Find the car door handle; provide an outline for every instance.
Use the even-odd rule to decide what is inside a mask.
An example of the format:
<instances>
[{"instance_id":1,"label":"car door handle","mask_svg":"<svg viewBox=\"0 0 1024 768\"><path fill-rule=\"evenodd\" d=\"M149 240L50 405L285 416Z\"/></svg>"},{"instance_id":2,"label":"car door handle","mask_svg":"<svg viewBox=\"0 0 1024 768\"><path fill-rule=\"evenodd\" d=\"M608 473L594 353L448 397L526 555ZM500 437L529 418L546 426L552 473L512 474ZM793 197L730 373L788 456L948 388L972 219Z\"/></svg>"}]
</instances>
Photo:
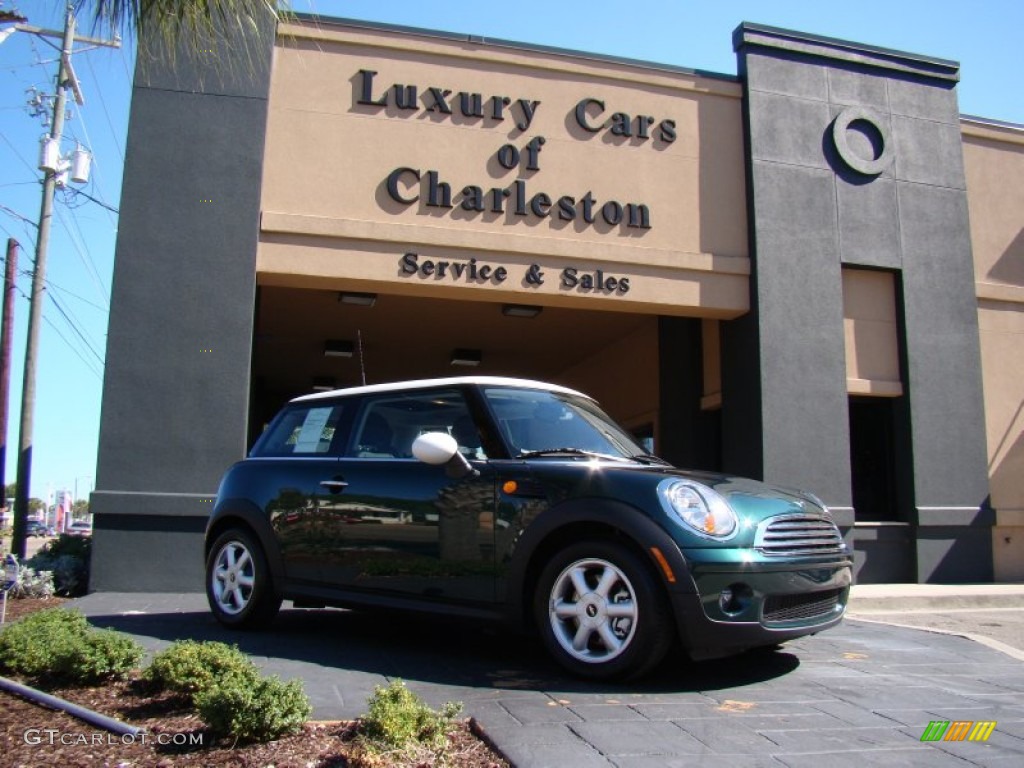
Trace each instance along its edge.
<instances>
[{"instance_id":1,"label":"car door handle","mask_svg":"<svg viewBox=\"0 0 1024 768\"><path fill-rule=\"evenodd\" d=\"M341 479L334 479L330 480L326 480L320 481L319 485L323 486L333 493L338 493L348 486L347 482Z\"/></svg>"}]
</instances>

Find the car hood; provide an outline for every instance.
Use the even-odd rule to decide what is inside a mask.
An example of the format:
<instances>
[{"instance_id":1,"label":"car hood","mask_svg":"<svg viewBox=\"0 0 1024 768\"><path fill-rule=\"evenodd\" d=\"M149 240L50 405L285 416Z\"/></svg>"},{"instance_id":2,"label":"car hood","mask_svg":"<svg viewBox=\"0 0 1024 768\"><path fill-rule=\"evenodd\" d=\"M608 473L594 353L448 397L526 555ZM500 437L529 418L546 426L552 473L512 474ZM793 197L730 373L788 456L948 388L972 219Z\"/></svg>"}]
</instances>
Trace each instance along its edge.
<instances>
[{"instance_id":1,"label":"car hood","mask_svg":"<svg viewBox=\"0 0 1024 768\"><path fill-rule=\"evenodd\" d=\"M644 466L633 464L617 463L608 467L611 472L637 473L648 474L663 478L676 478L693 481L710 487L724 497L739 515L761 519L782 514L809 514L832 518L825 505L810 492L733 475L696 470L679 469L666 466Z\"/></svg>"}]
</instances>

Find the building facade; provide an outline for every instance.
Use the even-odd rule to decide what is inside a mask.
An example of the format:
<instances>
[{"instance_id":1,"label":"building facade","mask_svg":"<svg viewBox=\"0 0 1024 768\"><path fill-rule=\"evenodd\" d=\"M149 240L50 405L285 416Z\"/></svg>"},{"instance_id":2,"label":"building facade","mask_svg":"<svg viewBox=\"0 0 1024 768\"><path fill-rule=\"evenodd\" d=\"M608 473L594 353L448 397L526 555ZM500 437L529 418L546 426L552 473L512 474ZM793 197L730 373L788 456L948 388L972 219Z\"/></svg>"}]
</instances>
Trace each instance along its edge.
<instances>
[{"instance_id":1,"label":"building facade","mask_svg":"<svg viewBox=\"0 0 1024 768\"><path fill-rule=\"evenodd\" d=\"M1024 128L959 115L957 63L744 23L734 34L738 77L444 33L300 16L248 47L246 67L225 68L183 58L139 69L134 87L113 289L96 489L93 590L201 590L202 532L223 470L241 456L283 401L316 388L445 375L462 363L481 373L546 379L587 391L661 455L679 465L735 473L814 490L828 504L855 551L858 580L930 583L1024 579Z\"/></svg>"}]
</instances>

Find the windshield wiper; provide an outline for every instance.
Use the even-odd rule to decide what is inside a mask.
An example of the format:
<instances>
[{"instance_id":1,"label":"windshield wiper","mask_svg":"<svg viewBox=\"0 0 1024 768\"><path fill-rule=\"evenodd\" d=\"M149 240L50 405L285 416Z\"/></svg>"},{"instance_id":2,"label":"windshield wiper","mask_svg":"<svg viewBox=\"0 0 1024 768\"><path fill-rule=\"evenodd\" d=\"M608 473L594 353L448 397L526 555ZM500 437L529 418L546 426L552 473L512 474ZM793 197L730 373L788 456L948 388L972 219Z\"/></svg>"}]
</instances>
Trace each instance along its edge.
<instances>
[{"instance_id":1,"label":"windshield wiper","mask_svg":"<svg viewBox=\"0 0 1024 768\"><path fill-rule=\"evenodd\" d=\"M619 461L626 460L626 457L619 455L613 455L590 451L574 447L562 447L556 448L522 451L518 454L517 458L530 458L552 456L581 456Z\"/></svg>"},{"instance_id":2,"label":"windshield wiper","mask_svg":"<svg viewBox=\"0 0 1024 768\"><path fill-rule=\"evenodd\" d=\"M646 453L630 456L630 459L644 464L666 466L672 466L670 463L659 457L653 454Z\"/></svg>"}]
</instances>

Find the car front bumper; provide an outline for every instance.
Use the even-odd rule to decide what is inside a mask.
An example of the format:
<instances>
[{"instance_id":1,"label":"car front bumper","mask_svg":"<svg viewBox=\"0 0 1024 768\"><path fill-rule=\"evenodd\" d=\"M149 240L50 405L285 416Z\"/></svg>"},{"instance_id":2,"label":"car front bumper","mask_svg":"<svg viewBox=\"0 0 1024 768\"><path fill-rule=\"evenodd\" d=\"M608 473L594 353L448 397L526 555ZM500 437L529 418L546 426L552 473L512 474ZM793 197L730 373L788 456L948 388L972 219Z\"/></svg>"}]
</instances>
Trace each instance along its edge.
<instances>
[{"instance_id":1,"label":"car front bumper","mask_svg":"<svg viewBox=\"0 0 1024 768\"><path fill-rule=\"evenodd\" d=\"M719 551L713 561L696 559L692 553L685 553L695 591L679 590L671 593L680 639L692 658L705 659L728 655L750 648L768 646L825 630L839 623L845 611L852 579L852 561L847 557L822 560L773 562L762 559L737 565L738 559L726 557Z\"/></svg>"}]
</instances>

